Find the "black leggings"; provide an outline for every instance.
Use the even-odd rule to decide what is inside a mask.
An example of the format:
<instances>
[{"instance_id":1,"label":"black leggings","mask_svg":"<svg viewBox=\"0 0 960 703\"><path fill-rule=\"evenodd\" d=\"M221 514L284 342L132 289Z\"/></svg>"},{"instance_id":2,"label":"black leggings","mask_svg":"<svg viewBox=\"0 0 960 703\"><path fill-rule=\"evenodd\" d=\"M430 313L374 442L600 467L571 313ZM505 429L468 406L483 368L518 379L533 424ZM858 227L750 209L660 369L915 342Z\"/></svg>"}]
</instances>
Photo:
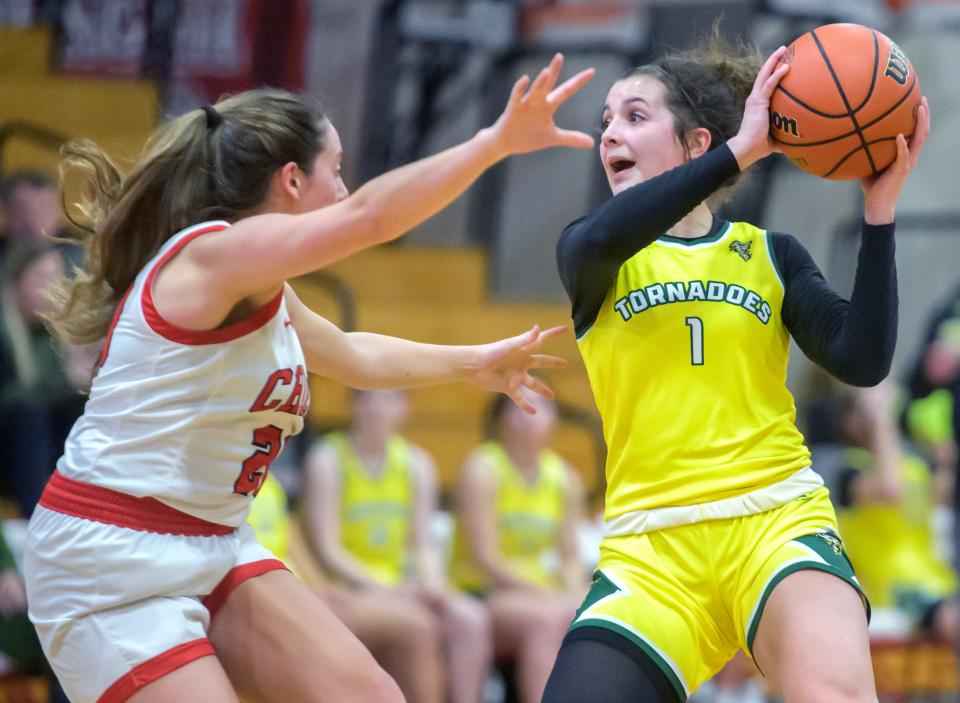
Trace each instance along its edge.
<instances>
[{"instance_id":1,"label":"black leggings","mask_svg":"<svg viewBox=\"0 0 960 703\"><path fill-rule=\"evenodd\" d=\"M650 658L620 635L600 627L582 627L568 633L559 652L541 703L682 703L680 698L664 674Z\"/></svg>"}]
</instances>

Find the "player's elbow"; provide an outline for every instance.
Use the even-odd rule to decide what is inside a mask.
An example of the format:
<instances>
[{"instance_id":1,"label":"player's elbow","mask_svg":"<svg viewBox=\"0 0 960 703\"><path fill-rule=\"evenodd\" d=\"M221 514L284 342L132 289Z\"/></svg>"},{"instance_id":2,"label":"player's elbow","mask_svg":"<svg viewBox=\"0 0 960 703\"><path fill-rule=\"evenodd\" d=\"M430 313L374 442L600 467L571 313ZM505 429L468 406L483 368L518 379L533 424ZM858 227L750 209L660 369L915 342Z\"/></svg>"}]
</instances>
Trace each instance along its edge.
<instances>
[{"instance_id":1,"label":"player's elbow","mask_svg":"<svg viewBox=\"0 0 960 703\"><path fill-rule=\"evenodd\" d=\"M837 379L852 386L859 387L872 387L878 385L889 375L892 365L892 355L875 354L865 355L860 358L847 359L845 363L835 365L831 371Z\"/></svg>"}]
</instances>

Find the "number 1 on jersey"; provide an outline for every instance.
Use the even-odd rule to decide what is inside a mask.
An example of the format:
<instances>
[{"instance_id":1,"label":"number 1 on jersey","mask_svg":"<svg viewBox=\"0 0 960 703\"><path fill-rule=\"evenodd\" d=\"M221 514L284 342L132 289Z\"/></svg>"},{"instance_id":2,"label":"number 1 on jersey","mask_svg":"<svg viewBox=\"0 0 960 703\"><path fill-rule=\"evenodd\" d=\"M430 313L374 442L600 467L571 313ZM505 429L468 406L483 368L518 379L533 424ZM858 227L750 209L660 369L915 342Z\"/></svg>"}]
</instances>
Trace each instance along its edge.
<instances>
[{"instance_id":1,"label":"number 1 on jersey","mask_svg":"<svg viewBox=\"0 0 960 703\"><path fill-rule=\"evenodd\" d=\"M691 365L697 366L704 365L704 352L703 323L701 319L695 316L685 317L685 323L690 329Z\"/></svg>"}]
</instances>

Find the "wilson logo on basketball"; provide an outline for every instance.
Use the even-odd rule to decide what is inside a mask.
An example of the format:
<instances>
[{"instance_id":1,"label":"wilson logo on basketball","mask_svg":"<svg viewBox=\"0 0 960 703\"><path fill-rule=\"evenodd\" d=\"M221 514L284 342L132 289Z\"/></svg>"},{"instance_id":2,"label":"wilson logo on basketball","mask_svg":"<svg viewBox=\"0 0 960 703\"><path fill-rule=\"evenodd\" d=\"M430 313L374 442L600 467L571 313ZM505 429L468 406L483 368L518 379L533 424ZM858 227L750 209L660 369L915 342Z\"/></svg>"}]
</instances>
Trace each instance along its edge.
<instances>
[{"instance_id":1,"label":"wilson logo on basketball","mask_svg":"<svg viewBox=\"0 0 960 703\"><path fill-rule=\"evenodd\" d=\"M775 111L770 111L770 122L774 129L788 135L799 137L798 123L796 119L785 116Z\"/></svg>"},{"instance_id":2,"label":"wilson logo on basketball","mask_svg":"<svg viewBox=\"0 0 960 703\"><path fill-rule=\"evenodd\" d=\"M891 49L884 75L893 79L901 85L905 85L908 79L910 63L903 51L895 43L890 42Z\"/></svg>"}]
</instances>

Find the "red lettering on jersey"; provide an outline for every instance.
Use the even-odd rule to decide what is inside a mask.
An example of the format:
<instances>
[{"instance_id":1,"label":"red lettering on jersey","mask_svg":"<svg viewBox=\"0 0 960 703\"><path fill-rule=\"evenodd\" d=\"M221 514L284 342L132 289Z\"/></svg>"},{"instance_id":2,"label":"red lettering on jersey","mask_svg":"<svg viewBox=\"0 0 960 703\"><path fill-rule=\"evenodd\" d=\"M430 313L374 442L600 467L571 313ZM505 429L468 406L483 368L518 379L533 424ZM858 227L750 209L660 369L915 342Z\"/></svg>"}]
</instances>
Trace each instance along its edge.
<instances>
[{"instance_id":1,"label":"red lettering on jersey","mask_svg":"<svg viewBox=\"0 0 960 703\"><path fill-rule=\"evenodd\" d=\"M278 399L268 400L278 384L289 385L293 380L294 374L291 369L281 369L272 373L255 401L248 412L257 412L274 409L282 402Z\"/></svg>"},{"instance_id":2,"label":"red lettering on jersey","mask_svg":"<svg viewBox=\"0 0 960 703\"><path fill-rule=\"evenodd\" d=\"M243 462L241 472L234 484L234 492L244 495L252 494L256 496L267 477L270 465L282 449L283 443L281 428L270 425L254 429L252 444L257 450Z\"/></svg>"},{"instance_id":3,"label":"red lettering on jersey","mask_svg":"<svg viewBox=\"0 0 960 703\"><path fill-rule=\"evenodd\" d=\"M286 402L281 406L277 408L277 411L296 415L303 415L304 390L306 386L305 381L305 372L302 366L297 365L295 372L295 376L294 387Z\"/></svg>"}]
</instances>

